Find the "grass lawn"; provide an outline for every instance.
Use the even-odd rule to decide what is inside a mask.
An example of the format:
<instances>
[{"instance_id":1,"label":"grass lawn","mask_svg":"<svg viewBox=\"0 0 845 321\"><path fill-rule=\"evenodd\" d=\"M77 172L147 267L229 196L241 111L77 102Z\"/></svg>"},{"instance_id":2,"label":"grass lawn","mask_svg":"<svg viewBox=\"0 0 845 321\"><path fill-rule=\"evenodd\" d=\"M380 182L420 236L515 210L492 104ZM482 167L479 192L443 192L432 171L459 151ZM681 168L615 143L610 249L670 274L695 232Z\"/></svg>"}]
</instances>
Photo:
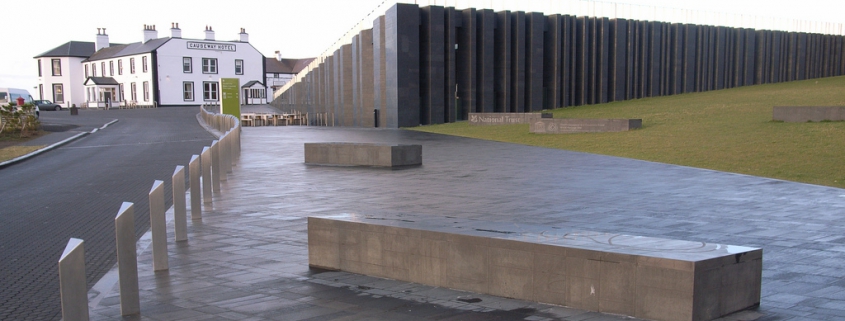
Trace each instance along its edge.
<instances>
[{"instance_id":1,"label":"grass lawn","mask_svg":"<svg viewBox=\"0 0 845 321\"><path fill-rule=\"evenodd\" d=\"M772 106L845 106L845 76L753 86L714 91L565 108L552 110L555 118L643 118L643 129L614 133L560 134L556 135L528 133L528 125L471 126L466 122L410 128L414 130L560 149L631 158L781 179L799 182L845 188L845 122L789 123L772 121Z\"/></svg>"},{"instance_id":2,"label":"grass lawn","mask_svg":"<svg viewBox=\"0 0 845 321\"><path fill-rule=\"evenodd\" d=\"M37 138L46 134L46 132L40 130L38 131L28 132L23 135L19 133L4 134L0 134L0 162L6 161L26 154L45 147L46 146L20 146L18 144Z\"/></svg>"}]
</instances>

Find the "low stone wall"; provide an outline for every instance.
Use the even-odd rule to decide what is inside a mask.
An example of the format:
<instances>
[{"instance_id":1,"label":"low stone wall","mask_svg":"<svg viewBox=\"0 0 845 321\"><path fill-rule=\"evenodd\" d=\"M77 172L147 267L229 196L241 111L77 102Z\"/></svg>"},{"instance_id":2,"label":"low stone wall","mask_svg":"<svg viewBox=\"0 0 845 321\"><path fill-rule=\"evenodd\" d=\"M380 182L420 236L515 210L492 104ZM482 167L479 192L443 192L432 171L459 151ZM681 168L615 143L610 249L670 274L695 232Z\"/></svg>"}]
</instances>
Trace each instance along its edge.
<instances>
[{"instance_id":1,"label":"low stone wall","mask_svg":"<svg viewBox=\"0 0 845 321\"><path fill-rule=\"evenodd\" d=\"M305 143L305 163L317 165L358 166L396 167L403 166L422 165L422 149L421 145L391 145L375 144L353 143Z\"/></svg>"},{"instance_id":2,"label":"low stone wall","mask_svg":"<svg viewBox=\"0 0 845 321\"><path fill-rule=\"evenodd\" d=\"M545 118L552 118L552 113L469 113L469 123L472 125L496 125L519 124L526 124L538 119Z\"/></svg>"},{"instance_id":3,"label":"low stone wall","mask_svg":"<svg viewBox=\"0 0 845 321\"><path fill-rule=\"evenodd\" d=\"M405 215L370 217L353 214L308 218L308 240L309 262L311 266L519 299L567 306L575 308L655 320L709 320L758 305L761 297L762 249L574 230L570 231L541 226L519 225L439 217Z\"/></svg>"},{"instance_id":4,"label":"low stone wall","mask_svg":"<svg viewBox=\"0 0 845 321\"><path fill-rule=\"evenodd\" d=\"M845 121L845 106L777 106L773 108L773 120L788 122L806 122L810 121L814 122L829 121Z\"/></svg>"},{"instance_id":5,"label":"low stone wall","mask_svg":"<svg viewBox=\"0 0 845 321\"><path fill-rule=\"evenodd\" d=\"M531 133L557 134L568 133L608 132L628 131L632 129L637 129L642 127L642 119L538 119L531 122L529 129Z\"/></svg>"}]
</instances>

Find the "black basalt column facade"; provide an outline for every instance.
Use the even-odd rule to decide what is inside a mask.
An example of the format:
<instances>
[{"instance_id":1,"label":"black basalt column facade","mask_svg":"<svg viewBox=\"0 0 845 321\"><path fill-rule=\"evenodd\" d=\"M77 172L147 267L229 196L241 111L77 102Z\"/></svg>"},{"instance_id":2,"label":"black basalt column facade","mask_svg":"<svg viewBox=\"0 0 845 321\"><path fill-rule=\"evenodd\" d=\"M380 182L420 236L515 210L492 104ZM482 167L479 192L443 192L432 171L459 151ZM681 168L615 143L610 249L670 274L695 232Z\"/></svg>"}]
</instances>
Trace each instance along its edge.
<instances>
[{"instance_id":1,"label":"black basalt column facade","mask_svg":"<svg viewBox=\"0 0 845 321\"><path fill-rule=\"evenodd\" d=\"M845 40L842 36L684 24L550 14L467 9L434 6L421 8L411 4L397 4L373 22L373 29L360 31L349 44L341 44L332 54L319 58L271 103L287 111L308 112L310 124L374 127L373 110L379 109L379 126L392 128L466 120L468 112L530 112L544 109L721 89L734 87L841 75L845 73Z\"/></svg>"}]
</instances>

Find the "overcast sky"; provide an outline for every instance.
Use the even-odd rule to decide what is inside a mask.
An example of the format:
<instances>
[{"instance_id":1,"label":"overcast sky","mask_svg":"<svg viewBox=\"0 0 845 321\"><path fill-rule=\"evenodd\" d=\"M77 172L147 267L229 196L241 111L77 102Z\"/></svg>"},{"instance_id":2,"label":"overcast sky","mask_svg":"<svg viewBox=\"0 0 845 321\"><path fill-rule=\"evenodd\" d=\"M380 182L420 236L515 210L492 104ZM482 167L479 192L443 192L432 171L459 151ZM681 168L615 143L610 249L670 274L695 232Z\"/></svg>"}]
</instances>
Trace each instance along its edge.
<instances>
[{"instance_id":1,"label":"overcast sky","mask_svg":"<svg viewBox=\"0 0 845 321\"><path fill-rule=\"evenodd\" d=\"M168 37L171 22L178 22L184 38L203 38L205 25L213 26L218 40L236 40L239 28L245 28L250 38L250 43L266 56L271 56L279 49L286 58L316 57L363 20L371 20L370 13L382 4L384 0L256 0L234 1L206 0L202 1L184 0L103 1L86 0L17 0L4 2L2 29L4 48L0 54L0 87L9 87L31 89L37 85L37 67L33 57L71 40L93 42L98 28L106 28L112 43L128 43L141 41L144 24L156 25L160 37ZM797 19L838 23L845 23L845 0L803 0L799 1L757 0L623 0L615 2L738 14L744 14L747 22L749 15L782 18L768 23L795 24L785 19ZM597 5L575 0L417 0L420 5L436 4L459 7L491 7L498 10L502 9L523 8L527 11L566 10L579 10L607 15L622 11L624 6ZM670 11L669 15L703 19L704 15L687 12ZM728 19L731 17L710 15L710 19ZM651 11L640 7L640 15Z\"/></svg>"}]
</instances>

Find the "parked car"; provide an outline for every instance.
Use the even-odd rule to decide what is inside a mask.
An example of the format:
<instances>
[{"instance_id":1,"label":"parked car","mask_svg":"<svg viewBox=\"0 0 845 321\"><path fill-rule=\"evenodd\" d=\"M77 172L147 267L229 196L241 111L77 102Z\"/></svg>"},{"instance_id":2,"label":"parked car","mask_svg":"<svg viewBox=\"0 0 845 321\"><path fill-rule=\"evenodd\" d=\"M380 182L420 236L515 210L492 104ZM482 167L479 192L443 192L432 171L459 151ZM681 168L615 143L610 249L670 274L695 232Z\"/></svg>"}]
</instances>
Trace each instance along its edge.
<instances>
[{"instance_id":1,"label":"parked car","mask_svg":"<svg viewBox=\"0 0 845 321\"><path fill-rule=\"evenodd\" d=\"M34 100L33 103L35 105L41 110L61 111L62 107L58 104L54 103L48 100Z\"/></svg>"}]
</instances>

